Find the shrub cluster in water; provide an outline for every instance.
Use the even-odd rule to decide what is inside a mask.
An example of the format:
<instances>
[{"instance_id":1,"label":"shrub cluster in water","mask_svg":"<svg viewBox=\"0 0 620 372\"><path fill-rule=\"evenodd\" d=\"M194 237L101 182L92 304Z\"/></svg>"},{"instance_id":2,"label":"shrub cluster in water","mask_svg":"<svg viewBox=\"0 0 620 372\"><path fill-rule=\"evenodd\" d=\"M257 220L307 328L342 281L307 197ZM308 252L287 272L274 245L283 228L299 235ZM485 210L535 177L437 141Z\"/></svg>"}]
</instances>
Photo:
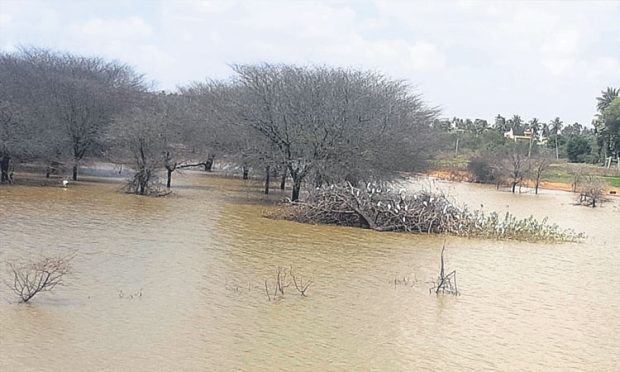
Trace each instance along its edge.
<instances>
[{"instance_id":1,"label":"shrub cluster in water","mask_svg":"<svg viewBox=\"0 0 620 372\"><path fill-rule=\"evenodd\" d=\"M408 195L403 188L398 192L391 189L370 184L360 188L348 184L330 186L315 190L305 202L294 203L278 212L276 217L305 223L330 224L368 228L379 231L396 231L435 234L447 234L471 237L501 239L512 239L524 241L575 241L583 238L583 234L578 234L572 230L561 229L557 224L549 225L546 218L540 221L533 218L519 219L508 213L502 216L495 212L487 214L479 210L471 210L458 206L444 194L422 191Z\"/></svg>"}]
</instances>

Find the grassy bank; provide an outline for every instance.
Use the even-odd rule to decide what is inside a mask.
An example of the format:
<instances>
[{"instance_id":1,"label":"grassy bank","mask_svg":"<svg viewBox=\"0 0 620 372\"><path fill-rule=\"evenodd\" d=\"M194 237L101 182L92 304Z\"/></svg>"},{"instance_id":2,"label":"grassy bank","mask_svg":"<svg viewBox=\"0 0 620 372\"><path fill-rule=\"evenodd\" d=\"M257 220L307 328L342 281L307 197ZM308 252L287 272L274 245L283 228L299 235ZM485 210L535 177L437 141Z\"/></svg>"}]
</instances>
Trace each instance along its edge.
<instances>
[{"instance_id":1,"label":"grassy bank","mask_svg":"<svg viewBox=\"0 0 620 372\"><path fill-rule=\"evenodd\" d=\"M592 176L596 177L603 181L608 187L610 191L615 191L620 194L620 171L615 167L608 169L597 165L577 163L570 163L560 160L559 162L551 164L543 174L542 179L542 188L565 190L571 190L576 174L581 177ZM436 160L432 162L430 174L439 178L455 181L470 181L472 178L467 168L470 160L465 156L460 156L455 158L445 158ZM524 182L527 184L532 182Z\"/></svg>"}]
</instances>

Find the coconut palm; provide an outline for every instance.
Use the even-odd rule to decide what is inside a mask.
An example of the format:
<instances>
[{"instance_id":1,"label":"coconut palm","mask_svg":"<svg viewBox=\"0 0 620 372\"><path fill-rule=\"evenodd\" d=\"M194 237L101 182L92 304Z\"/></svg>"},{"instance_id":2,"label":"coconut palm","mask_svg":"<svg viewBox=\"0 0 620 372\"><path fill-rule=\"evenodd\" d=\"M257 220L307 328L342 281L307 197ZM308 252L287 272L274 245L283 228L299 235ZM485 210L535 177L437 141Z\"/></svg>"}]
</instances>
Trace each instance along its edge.
<instances>
[{"instance_id":1,"label":"coconut palm","mask_svg":"<svg viewBox=\"0 0 620 372\"><path fill-rule=\"evenodd\" d=\"M556 156L556 160L560 159L559 158L558 137L559 137L563 122L561 121L559 117L557 117L549 123L549 130L552 135L554 135L555 139Z\"/></svg>"},{"instance_id":2,"label":"coconut palm","mask_svg":"<svg viewBox=\"0 0 620 372\"><path fill-rule=\"evenodd\" d=\"M609 105L612 101L620 95L620 89L617 89L609 87L604 91L601 91L601 96L596 98L598 102L597 104L597 108L599 112L603 112Z\"/></svg>"},{"instance_id":3,"label":"coconut palm","mask_svg":"<svg viewBox=\"0 0 620 372\"><path fill-rule=\"evenodd\" d=\"M527 124L527 128L531 130L534 137L538 137L539 134L541 130L541 124L537 118L532 118Z\"/></svg>"},{"instance_id":4,"label":"coconut palm","mask_svg":"<svg viewBox=\"0 0 620 372\"><path fill-rule=\"evenodd\" d=\"M513 131L517 133L521 133L523 130L523 122L522 118L518 115L515 114L509 121L510 123L511 121Z\"/></svg>"}]
</instances>

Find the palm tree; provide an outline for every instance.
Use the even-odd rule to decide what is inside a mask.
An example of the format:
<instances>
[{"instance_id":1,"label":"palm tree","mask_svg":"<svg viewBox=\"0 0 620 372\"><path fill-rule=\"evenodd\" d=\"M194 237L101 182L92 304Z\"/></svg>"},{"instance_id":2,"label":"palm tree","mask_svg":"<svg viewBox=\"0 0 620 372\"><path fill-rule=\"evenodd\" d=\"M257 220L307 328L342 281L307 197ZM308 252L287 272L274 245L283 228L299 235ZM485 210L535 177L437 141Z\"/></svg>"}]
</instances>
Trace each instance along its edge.
<instances>
[{"instance_id":1,"label":"palm tree","mask_svg":"<svg viewBox=\"0 0 620 372\"><path fill-rule=\"evenodd\" d=\"M523 123L523 121L520 116L515 114L509 121L511 122L513 130L516 133L521 133L523 129L522 127Z\"/></svg>"},{"instance_id":2,"label":"palm tree","mask_svg":"<svg viewBox=\"0 0 620 372\"><path fill-rule=\"evenodd\" d=\"M593 122L597 139L597 142L599 146L599 155L606 159L608 155L608 150L610 141L609 134L603 119L603 112L620 93L620 89L616 89L609 87L605 91L601 91L601 96L596 98L597 100L597 108L600 113L597 113Z\"/></svg>"},{"instance_id":3,"label":"palm tree","mask_svg":"<svg viewBox=\"0 0 620 372\"><path fill-rule=\"evenodd\" d=\"M601 97L596 98L598 102L597 104L597 108L599 112L603 112L609 105L612 101L620 95L620 89L617 89L609 87L604 91L601 91Z\"/></svg>"},{"instance_id":4,"label":"palm tree","mask_svg":"<svg viewBox=\"0 0 620 372\"><path fill-rule=\"evenodd\" d=\"M563 122L561 121L559 117L557 117L549 123L549 129L551 133L555 136L556 158L557 161L559 158L558 139L562 126Z\"/></svg>"},{"instance_id":5,"label":"palm tree","mask_svg":"<svg viewBox=\"0 0 620 372\"><path fill-rule=\"evenodd\" d=\"M549 134L549 127L547 123L542 123L540 124L541 132L541 136L545 138L548 138Z\"/></svg>"},{"instance_id":6,"label":"palm tree","mask_svg":"<svg viewBox=\"0 0 620 372\"><path fill-rule=\"evenodd\" d=\"M532 135L535 137L538 137L541 129L541 124L538 120L537 118L532 118L528 123L528 128L532 131Z\"/></svg>"},{"instance_id":7,"label":"palm tree","mask_svg":"<svg viewBox=\"0 0 620 372\"><path fill-rule=\"evenodd\" d=\"M502 133L507 131L506 124L506 119L500 115L498 114L495 119L494 128L502 132Z\"/></svg>"}]
</instances>

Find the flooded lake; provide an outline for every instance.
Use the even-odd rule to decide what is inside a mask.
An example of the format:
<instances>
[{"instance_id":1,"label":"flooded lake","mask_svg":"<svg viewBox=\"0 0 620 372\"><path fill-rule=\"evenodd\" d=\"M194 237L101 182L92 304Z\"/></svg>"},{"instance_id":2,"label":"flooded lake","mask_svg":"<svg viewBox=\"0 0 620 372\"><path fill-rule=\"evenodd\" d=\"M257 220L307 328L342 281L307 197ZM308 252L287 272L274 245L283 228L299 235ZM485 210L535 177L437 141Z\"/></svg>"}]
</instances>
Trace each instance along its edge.
<instances>
[{"instance_id":1,"label":"flooded lake","mask_svg":"<svg viewBox=\"0 0 620 372\"><path fill-rule=\"evenodd\" d=\"M6 286L0 286L0 371L108 371L353 370L408 371L417 370L620 371L620 202L618 198L596 209L574 206L574 194L542 190L542 195L513 195L487 186L420 181L423 186L440 188L471 207L543 218L588 235L583 243L537 244L371 232L359 229L306 225L262 218L269 206L261 202L260 186L188 172L174 179L176 195L162 199L119 194L117 183L79 183L67 187L0 187L0 250L1 280L10 280L5 263L20 257L77 252L64 286L36 297L28 304L19 304ZM303 298L290 286L281 300L268 301L264 281L273 287L277 267L293 267L296 273L313 282ZM447 268L458 272L459 297L429 295L429 282L437 277L440 251L445 239ZM396 279L408 278L408 285L394 285ZM286 196L275 191L272 200Z\"/></svg>"}]
</instances>

